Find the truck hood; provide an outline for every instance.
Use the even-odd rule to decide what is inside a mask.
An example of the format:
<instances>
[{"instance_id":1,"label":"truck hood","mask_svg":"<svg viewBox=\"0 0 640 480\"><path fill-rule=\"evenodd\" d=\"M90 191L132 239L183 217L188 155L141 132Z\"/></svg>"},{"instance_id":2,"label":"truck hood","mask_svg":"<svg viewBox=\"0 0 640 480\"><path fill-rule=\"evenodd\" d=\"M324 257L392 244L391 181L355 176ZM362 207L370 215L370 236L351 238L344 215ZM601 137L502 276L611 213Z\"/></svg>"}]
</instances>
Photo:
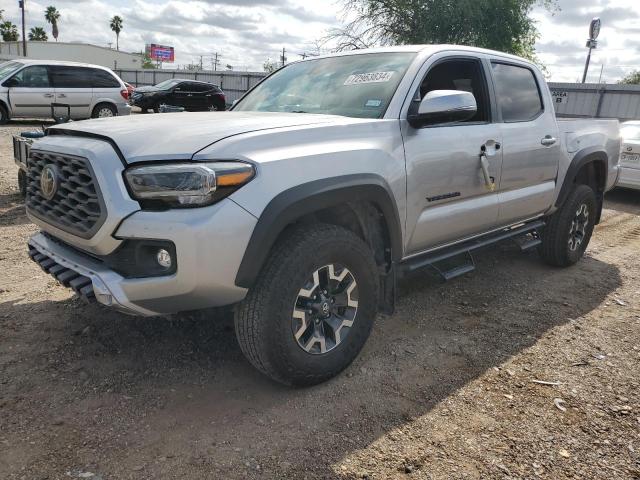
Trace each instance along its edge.
<instances>
[{"instance_id":1,"label":"truck hood","mask_svg":"<svg viewBox=\"0 0 640 480\"><path fill-rule=\"evenodd\" d=\"M128 163L155 160L190 159L195 153L212 144L229 137L262 130L320 124L333 123L344 119L339 116L293 113L249 112L205 112L199 113L182 112L178 113L146 114L87 120L50 127L46 132L50 135L90 136L108 139L117 146Z\"/></svg>"}]
</instances>

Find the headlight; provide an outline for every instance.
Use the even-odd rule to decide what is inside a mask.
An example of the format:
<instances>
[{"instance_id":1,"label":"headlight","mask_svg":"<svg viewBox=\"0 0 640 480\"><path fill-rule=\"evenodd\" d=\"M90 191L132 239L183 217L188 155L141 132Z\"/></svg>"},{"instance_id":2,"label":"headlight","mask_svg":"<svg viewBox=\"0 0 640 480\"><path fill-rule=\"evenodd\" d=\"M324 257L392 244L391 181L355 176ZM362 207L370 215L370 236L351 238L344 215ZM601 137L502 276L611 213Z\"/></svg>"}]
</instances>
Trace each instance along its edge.
<instances>
[{"instance_id":1,"label":"headlight","mask_svg":"<svg viewBox=\"0 0 640 480\"><path fill-rule=\"evenodd\" d=\"M145 208L173 208L196 207L209 205L227 196L252 179L255 175L255 170L253 166L247 163L231 161L221 161L208 163L174 163L132 167L125 171L125 178L131 194Z\"/></svg>"}]
</instances>

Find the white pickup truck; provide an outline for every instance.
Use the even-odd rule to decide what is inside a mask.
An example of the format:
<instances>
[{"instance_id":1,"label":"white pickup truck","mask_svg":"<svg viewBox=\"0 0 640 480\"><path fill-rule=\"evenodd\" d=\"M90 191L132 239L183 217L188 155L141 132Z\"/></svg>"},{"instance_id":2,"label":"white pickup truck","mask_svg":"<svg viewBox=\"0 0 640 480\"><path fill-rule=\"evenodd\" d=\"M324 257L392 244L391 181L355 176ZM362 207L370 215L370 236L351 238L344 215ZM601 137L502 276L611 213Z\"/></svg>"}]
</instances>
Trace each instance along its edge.
<instances>
[{"instance_id":1,"label":"white pickup truck","mask_svg":"<svg viewBox=\"0 0 640 480\"><path fill-rule=\"evenodd\" d=\"M27 212L42 230L29 239L29 254L42 268L86 298L136 315L157 315L235 304L236 330L240 346L252 364L273 379L287 384L306 385L323 381L339 373L356 357L369 335L378 311L393 312L396 280L408 272L429 266L448 279L473 270L472 251L504 239L515 239L522 249L538 248L542 259L553 266L568 266L581 259L601 214L604 193L617 183L620 142L617 120L586 120L556 121L551 95L538 68L524 59L488 50L445 46L408 46L349 52L296 62L278 70L244 96L228 113L181 113L83 121L49 128L46 137L33 143L28 161Z\"/></svg>"}]
</instances>

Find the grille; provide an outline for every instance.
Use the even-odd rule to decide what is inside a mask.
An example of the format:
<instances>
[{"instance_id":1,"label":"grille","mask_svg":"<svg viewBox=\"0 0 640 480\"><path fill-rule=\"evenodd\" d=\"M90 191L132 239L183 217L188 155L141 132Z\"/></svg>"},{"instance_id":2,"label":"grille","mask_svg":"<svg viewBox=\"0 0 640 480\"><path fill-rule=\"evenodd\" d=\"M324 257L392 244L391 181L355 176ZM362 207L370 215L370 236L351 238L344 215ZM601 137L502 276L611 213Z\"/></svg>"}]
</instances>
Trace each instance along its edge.
<instances>
[{"instance_id":1,"label":"grille","mask_svg":"<svg viewBox=\"0 0 640 480\"><path fill-rule=\"evenodd\" d=\"M63 154L31 150L27 163L28 176L26 205L30 213L44 221L69 233L85 238L92 237L104 222L106 215L101 195L88 160L84 158ZM41 185L41 175L44 168L48 165L52 166L55 173L57 190L50 199L44 196Z\"/></svg>"}]
</instances>

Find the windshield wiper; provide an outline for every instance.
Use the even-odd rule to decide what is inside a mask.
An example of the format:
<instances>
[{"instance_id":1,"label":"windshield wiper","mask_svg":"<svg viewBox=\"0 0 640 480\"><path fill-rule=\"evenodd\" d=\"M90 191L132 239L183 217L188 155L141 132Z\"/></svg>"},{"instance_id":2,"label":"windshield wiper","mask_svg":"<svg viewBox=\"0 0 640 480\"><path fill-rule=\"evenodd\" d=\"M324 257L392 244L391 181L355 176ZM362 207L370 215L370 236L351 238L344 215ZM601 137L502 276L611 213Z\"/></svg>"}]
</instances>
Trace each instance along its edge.
<instances>
[{"instance_id":1,"label":"windshield wiper","mask_svg":"<svg viewBox=\"0 0 640 480\"><path fill-rule=\"evenodd\" d=\"M309 112L301 110L293 110L295 111L291 111L291 113L309 113Z\"/></svg>"}]
</instances>

